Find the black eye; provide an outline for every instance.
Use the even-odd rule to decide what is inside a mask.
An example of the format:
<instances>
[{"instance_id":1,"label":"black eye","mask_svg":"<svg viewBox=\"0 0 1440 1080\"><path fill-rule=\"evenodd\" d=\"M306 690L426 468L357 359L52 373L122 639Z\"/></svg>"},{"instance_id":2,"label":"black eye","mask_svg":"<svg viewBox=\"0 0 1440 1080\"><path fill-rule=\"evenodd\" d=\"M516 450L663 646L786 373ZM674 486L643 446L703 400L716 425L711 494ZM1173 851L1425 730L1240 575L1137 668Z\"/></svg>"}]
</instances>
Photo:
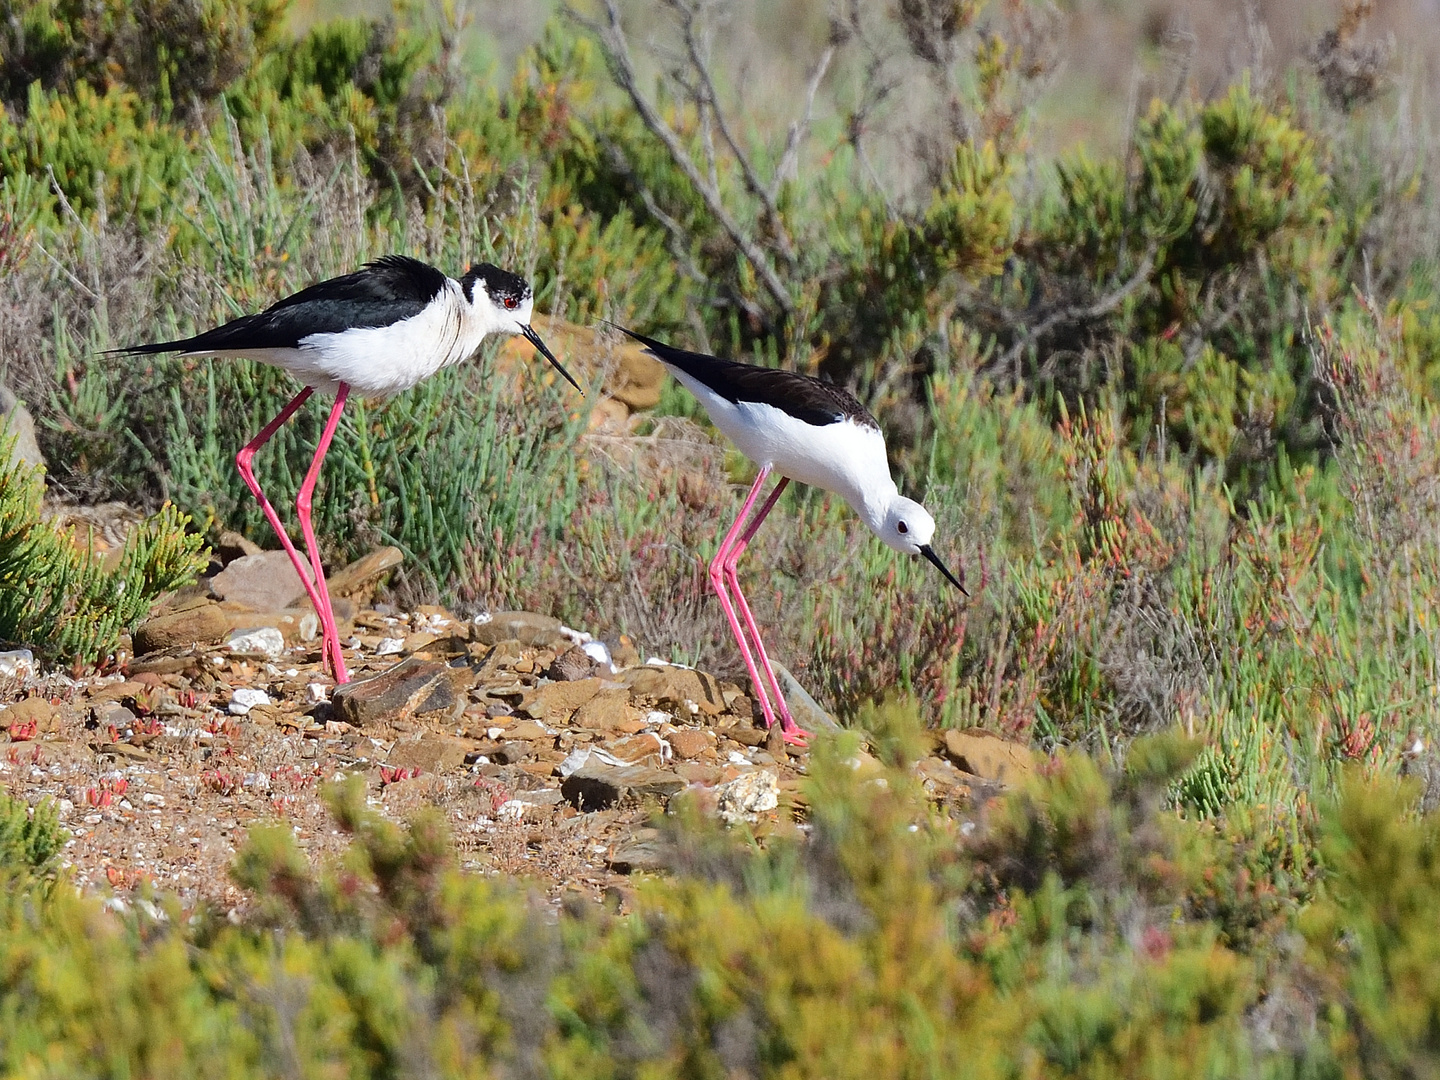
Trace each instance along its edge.
<instances>
[{"instance_id":1,"label":"black eye","mask_svg":"<svg viewBox=\"0 0 1440 1080\"><path fill-rule=\"evenodd\" d=\"M897 529L900 534L907 534L909 530L907 524L903 521L897 522Z\"/></svg>"}]
</instances>

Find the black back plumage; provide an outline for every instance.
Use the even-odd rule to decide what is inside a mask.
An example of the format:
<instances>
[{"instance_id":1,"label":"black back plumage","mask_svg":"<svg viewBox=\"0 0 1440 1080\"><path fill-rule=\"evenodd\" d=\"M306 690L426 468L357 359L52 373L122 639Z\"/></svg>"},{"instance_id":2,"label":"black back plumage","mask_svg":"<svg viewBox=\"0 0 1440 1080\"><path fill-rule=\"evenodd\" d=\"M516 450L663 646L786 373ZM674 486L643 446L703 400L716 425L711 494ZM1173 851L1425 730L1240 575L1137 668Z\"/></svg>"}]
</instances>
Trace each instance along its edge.
<instances>
[{"instance_id":1,"label":"black back plumage","mask_svg":"<svg viewBox=\"0 0 1440 1080\"><path fill-rule=\"evenodd\" d=\"M640 342L661 361L689 375L732 403L750 402L770 405L803 422L816 426L825 426L847 420L878 430L879 424L864 405L842 387L793 371L765 368L675 348L617 325L623 333Z\"/></svg>"},{"instance_id":2,"label":"black back plumage","mask_svg":"<svg viewBox=\"0 0 1440 1080\"><path fill-rule=\"evenodd\" d=\"M216 328L187 339L140 345L114 351L132 354L149 354L175 351L223 353L229 351L297 347L302 339L315 333L339 333L349 329L388 326L418 314L443 291L447 278L441 271L409 256L389 255L373 261L358 271L318 283L283 299L262 312L241 317Z\"/></svg>"}]
</instances>

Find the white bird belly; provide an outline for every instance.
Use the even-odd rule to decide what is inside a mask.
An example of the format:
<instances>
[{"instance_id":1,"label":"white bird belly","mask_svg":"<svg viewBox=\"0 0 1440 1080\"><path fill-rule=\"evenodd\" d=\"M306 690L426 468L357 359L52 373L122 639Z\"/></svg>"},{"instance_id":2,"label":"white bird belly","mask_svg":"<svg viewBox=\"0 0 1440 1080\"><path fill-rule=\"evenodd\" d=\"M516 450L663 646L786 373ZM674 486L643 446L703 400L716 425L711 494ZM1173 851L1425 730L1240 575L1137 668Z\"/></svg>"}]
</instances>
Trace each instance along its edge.
<instances>
[{"instance_id":1,"label":"white bird belly","mask_svg":"<svg viewBox=\"0 0 1440 1080\"><path fill-rule=\"evenodd\" d=\"M731 402L684 373L671 368L673 374L703 403L714 425L731 440L744 455L760 464L771 464L782 476L838 494L856 508L875 493L893 490L883 437L875 427L863 426L848 419L817 426L798 419L773 406L754 402Z\"/></svg>"},{"instance_id":2,"label":"white bird belly","mask_svg":"<svg viewBox=\"0 0 1440 1080\"><path fill-rule=\"evenodd\" d=\"M359 327L333 333L314 333L300 340L298 347L184 353L188 356L232 356L241 357L281 367L307 386L332 395L342 381L363 396L388 396L409 389L442 369L467 359L479 346L485 334L459 296L458 285L454 286L445 304L430 306L411 317L382 327Z\"/></svg>"}]
</instances>

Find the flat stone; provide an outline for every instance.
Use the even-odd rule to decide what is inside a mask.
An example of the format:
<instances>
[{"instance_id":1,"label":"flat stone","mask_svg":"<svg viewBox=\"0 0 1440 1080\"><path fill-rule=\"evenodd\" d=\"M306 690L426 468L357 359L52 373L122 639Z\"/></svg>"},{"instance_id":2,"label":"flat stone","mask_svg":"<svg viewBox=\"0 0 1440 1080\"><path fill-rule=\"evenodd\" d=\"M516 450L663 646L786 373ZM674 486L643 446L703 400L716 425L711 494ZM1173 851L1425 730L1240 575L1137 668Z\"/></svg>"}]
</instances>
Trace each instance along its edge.
<instances>
[{"instance_id":1,"label":"flat stone","mask_svg":"<svg viewBox=\"0 0 1440 1080\"><path fill-rule=\"evenodd\" d=\"M719 681L709 674L689 669L669 666L646 666L630 669L619 677L631 690L635 696L649 698L657 702L687 709L690 702L698 706L699 712L713 717L725 711L726 707Z\"/></svg>"},{"instance_id":2,"label":"flat stone","mask_svg":"<svg viewBox=\"0 0 1440 1080\"><path fill-rule=\"evenodd\" d=\"M471 639L487 645L496 645L503 641L514 640L531 647L566 649L571 645L570 639L560 632L561 621L550 616L521 611L494 613L488 622L472 624Z\"/></svg>"},{"instance_id":3,"label":"flat stone","mask_svg":"<svg viewBox=\"0 0 1440 1080\"><path fill-rule=\"evenodd\" d=\"M576 727L596 731L618 731L639 719L639 711L630 703L630 692L625 689L610 689L601 691L577 709L571 719L571 724Z\"/></svg>"},{"instance_id":4,"label":"flat stone","mask_svg":"<svg viewBox=\"0 0 1440 1080\"><path fill-rule=\"evenodd\" d=\"M419 714L453 707L456 699L450 683L447 664L410 658L374 677L337 686L332 695L332 705L341 719L359 728L409 719Z\"/></svg>"},{"instance_id":5,"label":"flat stone","mask_svg":"<svg viewBox=\"0 0 1440 1080\"><path fill-rule=\"evenodd\" d=\"M230 622L225 612L213 602L205 602L192 607L155 616L140 624L133 636L133 645L137 656L178 646L197 644L205 645L217 643L230 631Z\"/></svg>"},{"instance_id":6,"label":"flat stone","mask_svg":"<svg viewBox=\"0 0 1440 1080\"><path fill-rule=\"evenodd\" d=\"M697 757L714 744L705 730L691 728L676 731L668 736L668 741L676 757L683 760L689 760Z\"/></svg>"},{"instance_id":7,"label":"flat stone","mask_svg":"<svg viewBox=\"0 0 1440 1080\"><path fill-rule=\"evenodd\" d=\"M977 730L967 732L951 729L944 734L946 753L959 768L975 776L1008 784L1016 783L1034 771L1035 755L1028 746L1005 740L994 734Z\"/></svg>"},{"instance_id":8,"label":"flat stone","mask_svg":"<svg viewBox=\"0 0 1440 1080\"><path fill-rule=\"evenodd\" d=\"M651 796L666 799L685 787L685 781L672 771L636 766L586 765L565 778L561 785L561 791L568 802L585 812L607 809L626 795Z\"/></svg>"},{"instance_id":9,"label":"flat stone","mask_svg":"<svg viewBox=\"0 0 1440 1080\"><path fill-rule=\"evenodd\" d=\"M0 709L0 728L35 723L37 733L46 733L58 730L59 726L58 709L43 697L31 697Z\"/></svg>"},{"instance_id":10,"label":"flat stone","mask_svg":"<svg viewBox=\"0 0 1440 1080\"><path fill-rule=\"evenodd\" d=\"M639 829L631 838L618 846L607 861L611 869L617 873L627 874L639 871L659 871L666 868L666 846L657 829Z\"/></svg>"},{"instance_id":11,"label":"flat stone","mask_svg":"<svg viewBox=\"0 0 1440 1080\"><path fill-rule=\"evenodd\" d=\"M387 764L395 767L419 769L423 773L438 774L460 767L464 761L469 746L462 740L451 736L425 731L417 739L403 739L396 742L387 757Z\"/></svg>"},{"instance_id":12,"label":"flat stone","mask_svg":"<svg viewBox=\"0 0 1440 1080\"><path fill-rule=\"evenodd\" d=\"M228 600L256 611L269 611L287 608L306 595L305 586L286 553L282 549L236 559L210 580L210 591L221 600Z\"/></svg>"},{"instance_id":13,"label":"flat stone","mask_svg":"<svg viewBox=\"0 0 1440 1080\"><path fill-rule=\"evenodd\" d=\"M602 682L598 677L565 682L553 682L536 688L526 694L522 700L520 708L531 716L552 723L566 722L582 706L596 696L602 690Z\"/></svg>"},{"instance_id":14,"label":"flat stone","mask_svg":"<svg viewBox=\"0 0 1440 1080\"><path fill-rule=\"evenodd\" d=\"M400 550L392 546L384 546L371 551L364 556L327 576L327 589L333 601L341 596L360 604L368 604L382 578L395 568L403 563L404 557Z\"/></svg>"}]
</instances>

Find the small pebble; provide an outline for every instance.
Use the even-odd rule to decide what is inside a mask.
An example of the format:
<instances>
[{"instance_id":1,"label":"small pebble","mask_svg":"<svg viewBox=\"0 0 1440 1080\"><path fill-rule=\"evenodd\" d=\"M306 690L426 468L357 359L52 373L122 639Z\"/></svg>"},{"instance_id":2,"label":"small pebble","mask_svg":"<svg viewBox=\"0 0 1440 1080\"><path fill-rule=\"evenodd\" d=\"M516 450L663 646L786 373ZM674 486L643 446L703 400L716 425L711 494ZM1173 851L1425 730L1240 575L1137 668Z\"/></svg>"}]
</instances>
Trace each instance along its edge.
<instances>
[{"instance_id":1,"label":"small pebble","mask_svg":"<svg viewBox=\"0 0 1440 1080\"><path fill-rule=\"evenodd\" d=\"M404 639L392 637L381 638L375 649L374 655L379 656L395 655L404 651Z\"/></svg>"},{"instance_id":2,"label":"small pebble","mask_svg":"<svg viewBox=\"0 0 1440 1080\"><path fill-rule=\"evenodd\" d=\"M234 690L229 706L229 712L234 715L245 716L254 706L271 704L269 696L264 690L246 687L241 687Z\"/></svg>"},{"instance_id":3,"label":"small pebble","mask_svg":"<svg viewBox=\"0 0 1440 1080\"><path fill-rule=\"evenodd\" d=\"M235 652L260 653L269 656L277 656L284 652L285 644L283 636L279 630L273 627L261 627L254 629L234 632L226 641L225 648Z\"/></svg>"}]
</instances>

